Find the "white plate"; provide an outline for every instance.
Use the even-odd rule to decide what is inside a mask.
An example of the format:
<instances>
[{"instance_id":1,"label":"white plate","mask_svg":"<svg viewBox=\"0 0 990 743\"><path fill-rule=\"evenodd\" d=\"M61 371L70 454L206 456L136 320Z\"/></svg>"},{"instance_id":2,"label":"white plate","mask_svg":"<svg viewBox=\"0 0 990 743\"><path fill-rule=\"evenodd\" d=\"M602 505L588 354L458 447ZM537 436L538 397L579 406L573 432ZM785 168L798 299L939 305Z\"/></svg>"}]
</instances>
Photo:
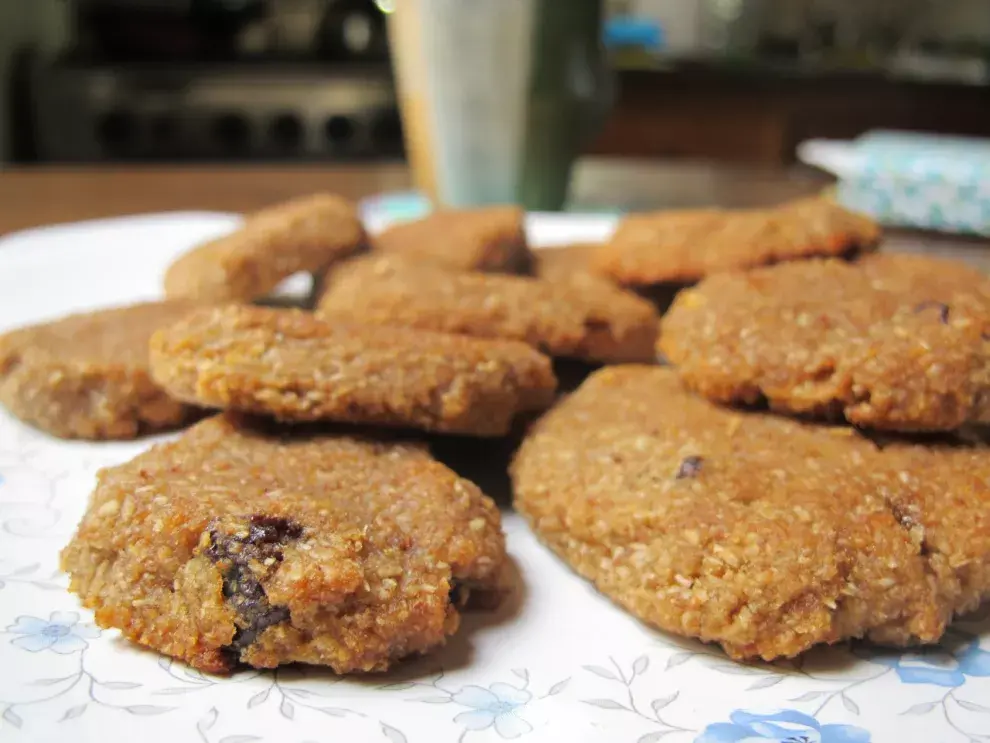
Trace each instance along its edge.
<instances>
[{"instance_id":1,"label":"white plate","mask_svg":"<svg viewBox=\"0 0 990 743\"><path fill-rule=\"evenodd\" d=\"M766 667L731 664L717 649L650 630L604 599L537 543L517 517L506 515L509 548L523 581L516 598L497 615L468 615L461 630L440 653L405 664L388 675L344 680L317 669L240 673L229 679L208 677L122 641L116 632L96 630L89 612L80 609L58 570L58 554L84 509L97 467L127 460L150 442L113 444L65 443L47 437L0 413L0 741L110 741L232 743L239 741L377 741L381 743L524 741L730 742L763 740L820 743L920 741L943 743L990 739L990 653L978 646L990 647L990 620L957 622L960 632L935 653L884 655L843 646L813 651L801 660ZM30 231L0 240L0 330L74 311L157 296L164 265L194 242L229 230L237 221L226 214L174 214L92 222ZM532 238L546 244L604 237L613 224L608 218L536 218L530 222Z\"/></svg>"}]
</instances>

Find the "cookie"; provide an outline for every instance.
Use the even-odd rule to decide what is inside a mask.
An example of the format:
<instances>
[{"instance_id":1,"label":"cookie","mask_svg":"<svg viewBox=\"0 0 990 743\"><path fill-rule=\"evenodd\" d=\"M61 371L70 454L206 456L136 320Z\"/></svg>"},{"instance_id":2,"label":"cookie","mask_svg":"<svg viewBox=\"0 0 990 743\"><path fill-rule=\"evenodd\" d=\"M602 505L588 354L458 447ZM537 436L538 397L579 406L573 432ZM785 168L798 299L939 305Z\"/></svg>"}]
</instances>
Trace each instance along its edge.
<instances>
[{"instance_id":1,"label":"cookie","mask_svg":"<svg viewBox=\"0 0 990 743\"><path fill-rule=\"evenodd\" d=\"M525 270L531 260L524 229L524 213L520 208L512 206L494 206L460 210L441 210L421 219L398 224L373 237L373 248L377 251L415 260L434 262L454 269L496 272L513 272Z\"/></svg>"},{"instance_id":2,"label":"cookie","mask_svg":"<svg viewBox=\"0 0 990 743\"><path fill-rule=\"evenodd\" d=\"M353 204L342 197L328 194L318 194L282 203L247 216L241 228L230 234L205 243L184 254L169 266L164 281L166 295L171 298L179 297L213 301L250 301L267 295L284 279L298 272L320 272L332 262L361 250L366 246L364 231Z\"/></svg>"},{"instance_id":3,"label":"cookie","mask_svg":"<svg viewBox=\"0 0 990 743\"><path fill-rule=\"evenodd\" d=\"M431 431L489 436L505 434L517 413L545 408L551 404L556 384L549 359L522 343L472 338L422 331L331 322L300 311L244 306L229 306L195 313L156 334L151 341L151 364L155 380L177 398L197 404L270 415L285 420L326 420L418 428Z\"/></svg>"},{"instance_id":4,"label":"cookie","mask_svg":"<svg viewBox=\"0 0 990 743\"><path fill-rule=\"evenodd\" d=\"M593 258L601 248L601 243L572 244L561 248L550 248L539 250L534 253L534 275L545 280L581 284L586 286L593 283L599 286L610 286L614 290L630 292L650 302L661 316L666 311L677 294L685 285L667 283L644 286L622 288L612 280L596 272L593 267Z\"/></svg>"},{"instance_id":5,"label":"cookie","mask_svg":"<svg viewBox=\"0 0 990 743\"><path fill-rule=\"evenodd\" d=\"M817 416L842 417L859 426L902 431L952 430L969 421L990 421L990 283L982 273L961 263L907 255L874 255L852 265L836 260L797 262L736 274L716 275L681 293L663 320L660 348L690 388L713 400L728 403L757 403L765 398L776 411Z\"/></svg>"},{"instance_id":6,"label":"cookie","mask_svg":"<svg viewBox=\"0 0 990 743\"><path fill-rule=\"evenodd\" d=\"M151 378L147 353L149 339L157 329L178 319L196 306L183 300L142 304L73 315L55 321L15 330L0 336L0 403L21 420L58 437L89 439L130 439L140 434L176 427L194 414L194 410L169 396Z\"/></svg>"},{"instance_id":7,"label":"cookie","mask_svg":"<svg viewBox=\"0 0 990 743\"><path fill-rule=\"evenodd\" d=\"M624 285L645 286L661 283L692 283L710 274L817 256L849 256L875 247L881 237L876 223L866 217L850 212L824 198L806 198L769 209L727 211L710 209L627 215L620 223L612 239L599 250L592 260L594 270Z\"/></svg>"},{"instance_id":8,"label":"cookie","mask_svg":"<svg viewBox=\"0 0 990 743\"><path fill-rule=\"evenodd\" d=\"M534 251L532 275L543 280L560 284L565 283L578 286L595 287L591 290L604 296L607 292L618 292L619 296L629 296L628 292L620 288L613 282L593 272L590 266L590 260L601 243L576 243L558 247L550 247ZM593 362L567 358L557 358L554 363L554 371L558 381L558 394L565 394L577 388L600 365Z\"/></svg>"},{"instance_id":9,"label":"cookie","mask_svg":"<svg viewBox=\"0 0 990 743\"><path fill-rule=\"evenodd\" d=\"M569 245L544 248L533 252L532 275L543 280L558 282L584 281L595 280L611 284L608 280L592 271L591 259L601 247L602 243L575 243Z\"/></svg>"},{"instance_id":10,"label":"cookie","mask_svg":"<svg viewBox=\"0 0 990 743\"><path fill-rule=\"evenodd\" d=\"M764 413L744 413L717 406L684 390L673 371L660 367L626 366L604 368L535 424L512 464L514 503L542 540L598 589L639 618L669 632L720 644L733 659L793 657L815 645L857 636L892 645L936 642L954 615L973 609L990 591L990 462L986 448L940 443L927 445L899 443L882 449L853 429L818 426Z\"/></svg>"},{"instance_id":11,"label":"cookie","mask_svg":"<svg viewBox=\"0 0 990 743\"><path fill-rule=\"evenodd\" d=\"M400 658L438 647L459 625L458 607L469 590L496 591L506 552L497 507L474 486L431 458L423 446L303 430L267 431L227 414L198 423L175 442L159 445L120 466L104 469L76 534L62 553L62 567L71 577L70 586L102 627L119 629L126 638L209 672L230 672L239 662L262 669L295 662L330 666L336 673L383 670Z\"/></svg>"},{"instance_id":12,"label":"cookie","mask_svg":"<svg viewBox=\"0 0 990 743\"><path fill-rule=\"evenodd\" d=\"M589 283L551 282L529 277L460 272L431 265L371 255L350 262L333 273L327 291L320 300L318 311L328 316L356 319L362 322L523 341L551 355L599 362L652 360L658 322L657 314L650 303L598 281Z\"/></svg>"}]
</instances>

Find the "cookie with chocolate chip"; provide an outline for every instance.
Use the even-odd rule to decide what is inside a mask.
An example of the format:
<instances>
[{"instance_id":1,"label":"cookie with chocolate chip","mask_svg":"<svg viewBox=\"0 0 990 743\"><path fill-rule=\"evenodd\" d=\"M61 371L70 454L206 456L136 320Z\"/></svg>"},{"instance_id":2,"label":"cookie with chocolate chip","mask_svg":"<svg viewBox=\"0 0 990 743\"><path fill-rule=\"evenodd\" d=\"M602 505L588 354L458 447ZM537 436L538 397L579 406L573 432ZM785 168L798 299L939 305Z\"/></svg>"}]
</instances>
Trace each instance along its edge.
<instances>
[{"instance_id":1,"label":"cookie with chocolate chip","mask_svg":"<svg viewBox=\"0 0 990 743\"><path fill-rule=\"evenodd\" d=\"M531 428L511 467L515 505L543 542L604 593L639 618L666 631L720 644L733 659L793 657L815 645L857 636L892 645L937 642L954 615L973 609L990 593L990 459L986 446L955 441L889 442L882 447L853 428L821 426L769 414L722 408L686 391L673 371L661 367L613 366L599 371Z\"/></svg>"},{"instance_id":2,"label":"cookie with chocolate chip","mask_svg":"<svg viewBox=\"0 0 990 743\"><path fill-rule=\"evenodd\" d=\"M71 577L70 586L103 627L119 629L126 638L209 672L229 672L240 663L262 668L297 662L330 666L336 673L383 670L402 657L434 649L459 627L458 607L470 590L496 595L506 551L497 508L479 489L431 458L423 445L303 428L277 430L228 415L202 421L173 442L159 445L124 464L103 470L77 533L62 554L62 567Z\"/></svg>"},{"instance_id":3,"label":"cookie with chocolate chip","mask_svg":"<svg viewBox=\"0 0 990 743\"><path fill-rule=\"evenodd\" d=\"M983 273L962 263L912 255L876 254L852 264L834 260L795 262L742 273L716 275L681 293L663 319L659 347L689 388L717 402L753 404L765 399L773 410L794 414L845 419L859 426L900 431L939 431L956 429L967 422L990 421L990 282Z\"/></svg>"}]
</instances>

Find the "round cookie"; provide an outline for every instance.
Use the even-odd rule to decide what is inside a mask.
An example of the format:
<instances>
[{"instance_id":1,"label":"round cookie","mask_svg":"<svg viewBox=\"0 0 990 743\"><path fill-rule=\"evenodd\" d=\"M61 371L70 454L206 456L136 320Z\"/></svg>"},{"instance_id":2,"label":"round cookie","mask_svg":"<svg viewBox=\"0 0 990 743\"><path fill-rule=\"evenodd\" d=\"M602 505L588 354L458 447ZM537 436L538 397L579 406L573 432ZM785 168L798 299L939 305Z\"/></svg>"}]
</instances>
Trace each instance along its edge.
<instances>
[{"instance_id":1,"label":"round cookie","mask_svg":"<svg viewBox=\"0 0 990 743\"><path fill-rule=\"evenodd\" d=\"M400 223L385 230L372 238L372 245L375 251L420 261L433 262L453 269L510 273L524 270L529 266L531 257L524 229L524 211L516 206L491 206L470 209L440 210L421 219Z\"/></svg>"},{"instance_id":2,"label":"round cookie","mask_svg":"<svg viewBox=\"0 0 990 743\"><path fill-rule=\"evenodd\" d=\"M156 334L150 343L153 378L175 397L201 405L271 415L284 420L325 420L418 428L425 430L485 436L506 434L516 414L550 406L557 385L549 359L522 343L464 337L416 330L331 322L302 311L231 305L194 313Z\"/></svg>"},{"instance_id":3,"label":"round cookie","mask_svg":"<svg viewBox=\"0 0 990 743\"><path fill-rule=\"evenodd\" d=\"M119 629L129 639L209 672L229 672L239 662L263 669L296 662L331 666L337 673L383 670L400 658L435 648L459 627L458 609L469 590L498 591L505 550L497 506L474 486L432 459L423 446L303 430L267 431L228 415L202 421L171 443L159 445L124 464L103 470L77 533L62 554L62 568L71 575L70 586L103 627Z\"/></svg>"},{"instance_id":4,"label":"round cookie","mask_svg":"<svg viewBox=\"0 0 990 743\"><path fill-rule=\"evenodd\" d=\"M207 301L250 301L267 295L284 279L298 272L320 272L331 263L366 248L366 236L354 205L344 198L329 194L316 194L276 205L246 216L243 225L235 232L197 246L174 261L167 270L164 281L165 294L170 298L189 298Z\"/></svg>"},{"instance_id":5,"label":"round cookie","mask_svg":"<svg viewBox=\"0 0 990 743\"><path fill-rule=\"evenodd\" d=\"M984 446L896 444L882 449L850 428L827 428L766 414L733 412L685 392L673 371L659 367L624 366L604 368L534 425L512 464L514 503L543 541L600 590L640 618L669 632L719 643L733 659L793 656L819 643L833 643L849 637L867 637L886 644L932 643L939 639L953 615L975 608L990 591L990 459Z\"/></svg>"},{"instance_id":6,"label":"round cookie","mask_svg":"<svg viewBox=\"0 0 990 743\"><path fill-rule=\"evenodd\" d=\"M590 265L590 259L600 247L600 243L575 243L564 246L541 249L533 252L533 275L545 281L585 288L600 296L611 294L621 297L630 297L629 292L620 288L617 284L592 271ZM600 365L594 362L568 358L556 358L554 364L554 369L558 382L558 391L563 394L577 388L591 372ZM639 360L649 360L648 356Z\"/></svg>"},{"instance_id":7,"label":"round cookie","mask_svg":"<svg viewBox=\"0 0 990 743\"><path fill-rule=\"evenodd\" d=\"M611 240L598 250L591 262L595 270L623 285L641 287L664 283L693 283L710 274L817 256L846 256L876 247L880 238L879 226L870 219L848 211L825 198L804 198L767 209L733 210L704 209L633 214L623 218Z\"/></svg>"},{"instance_id":8,"label":"round cookie","mask_svg":"<svg viewBox=\"0 0 990 743\"><path fill-rule=\"evenodd\" d=\"M766 398L773 410L817 416L844 417L853 424L881 429L909 431L951 430L967 422L990 420L990 283L982 273L961 263L909 255L873 255L853 264L824 260L783 264L746 273L716 275L681 293L663 319L659 348L689 387L714 401L754 403Z\"/></svg>"},{"instance_id":9,"label":"round cookie","mask_svg":"<svg viewBox=\"0 0 990 743\"><path fill-rule=\"evenodd\" d=\"M434 265L372 255L352 260L332 273L317 311L327 316L367 323L400 326L483 337L521 340L555 357L576 358L590 362L652 361L658 324L657 312L649 302L594 277L564 281L549 281L536 278L454 271Z\"/></svg>"},{"instance_id":10,"label":"round cookie","mask_svg":"<svg viewBox=\"0 0 990 743\"><path fill-rule=\"evenodd\" d=\"M532 273L535 277L552 282L581 282L596 281L612 284L608 280L594 272L591 267L591 259L601 247L601 243L574 243L569 245L543 248L534 252Z\"/></svg>"},{"instance_id":11,"label":"round cookie","mask_svg":"<svg viewBox=\"0 0 990 743\"><path fill-rule=\"evenodd\" d=\"M601 249L601 243L578 243L563 247L542 249L534 252L534 276L549 281L566 282L585 286L596 285L596 292L607 291L601 287L610 287L613 292L617 290L627 297L631 292L652 304L661 316L668 309L677 293L685 285L666 283L623 289L612 280L593 270L593 259Z\"/></svg>"},{"instance_id":12,"label":"round cookie","mask_svg":"<svg viewBox=\"0 0 990 743\"><path fill-rule=\"evenodd\" d=\"M101 439L130 439L140 434L175 427L194 415L194 409L167 395L151 378L147 353L149 339L157 329L175 321L197 306L187 301L147 303L73 315L51 322L15 330L0 336L0 402L18 418L50 434L64 438Z\"/></svg>"}]
</instances>

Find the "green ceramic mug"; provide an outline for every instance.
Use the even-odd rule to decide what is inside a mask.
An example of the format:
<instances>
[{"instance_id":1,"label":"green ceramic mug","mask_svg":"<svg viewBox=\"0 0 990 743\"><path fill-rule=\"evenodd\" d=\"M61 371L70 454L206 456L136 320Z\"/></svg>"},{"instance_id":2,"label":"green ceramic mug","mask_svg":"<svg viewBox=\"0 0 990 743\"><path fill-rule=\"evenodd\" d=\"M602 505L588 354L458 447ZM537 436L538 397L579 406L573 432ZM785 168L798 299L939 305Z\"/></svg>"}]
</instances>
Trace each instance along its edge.
<instances>
[{"instance_id":1,"label":"green ceramic mug","mask_svg":"<svg viewBox=\"0 0 990 743\"><path fill-rule=\"evenodd\" d=\"M573 162L590 137L598 130L611 104L611 81L602 44L602 9L600 0L380 0L389 14L389 32L409 159L416 185L438 205L459 207L495 203L518 203L531 210L558 210L565 204Z\"/></svg>"}]
</instances>

